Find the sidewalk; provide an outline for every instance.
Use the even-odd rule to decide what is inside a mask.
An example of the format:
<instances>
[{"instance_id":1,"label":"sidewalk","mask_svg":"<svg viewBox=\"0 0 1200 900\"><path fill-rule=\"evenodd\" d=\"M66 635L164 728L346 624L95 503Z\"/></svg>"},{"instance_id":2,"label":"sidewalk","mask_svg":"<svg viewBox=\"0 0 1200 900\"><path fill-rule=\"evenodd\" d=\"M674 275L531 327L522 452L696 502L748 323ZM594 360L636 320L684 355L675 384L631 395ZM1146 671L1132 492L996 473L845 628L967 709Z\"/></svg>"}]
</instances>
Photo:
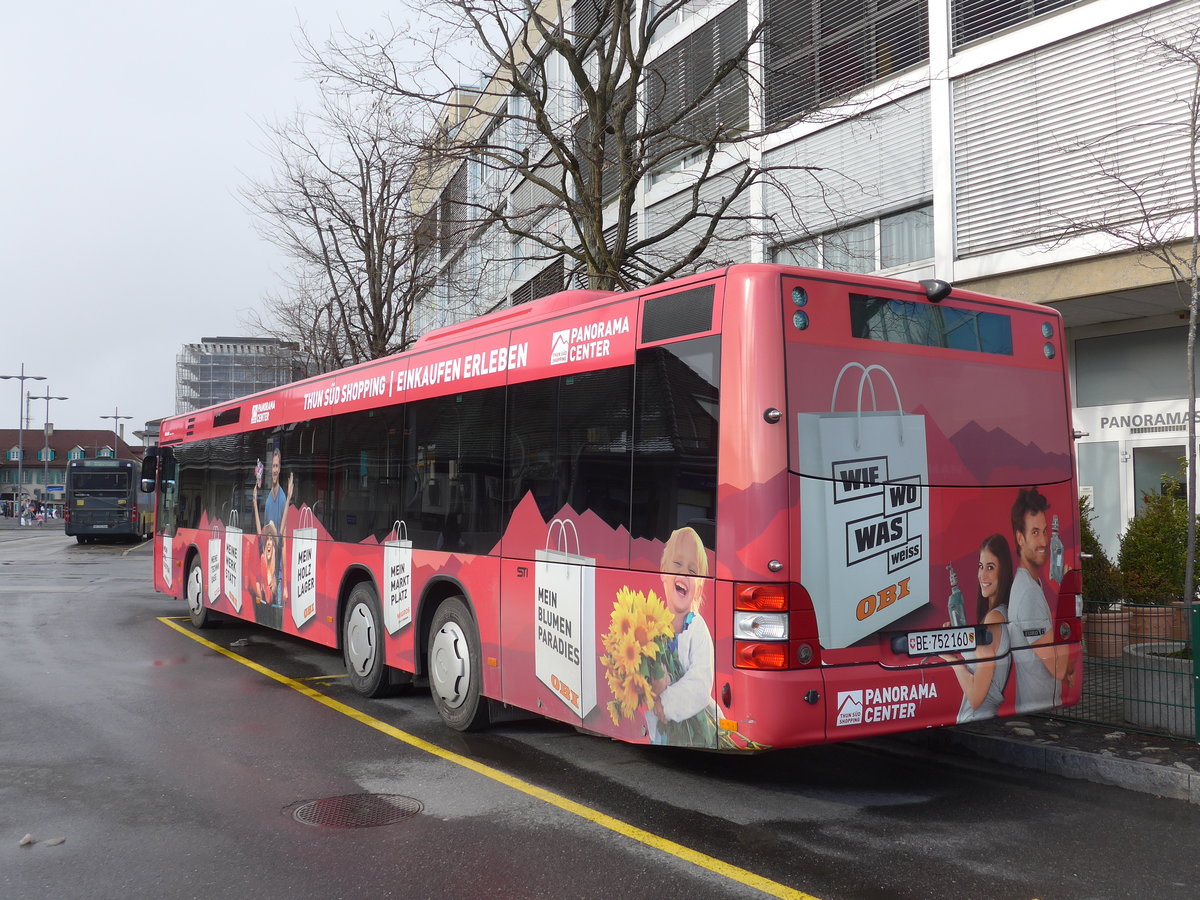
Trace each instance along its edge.
<instances>
[{"instance_id":1,"label":"sidewalk","mask_svg":"<svg viewBox=\"0 0 1200 900\"><path fill-rule=\"evenodd\" d=\"M1040 716L1029 716L1005 720L995 720L915 733L903 739L941 751L969 753L982 758L1065 777L1118 786L1130 790L1200 804L1200 744L1175 738L1122 731L1111 726L1087 724Z\"/></svg>"}]
</instances>

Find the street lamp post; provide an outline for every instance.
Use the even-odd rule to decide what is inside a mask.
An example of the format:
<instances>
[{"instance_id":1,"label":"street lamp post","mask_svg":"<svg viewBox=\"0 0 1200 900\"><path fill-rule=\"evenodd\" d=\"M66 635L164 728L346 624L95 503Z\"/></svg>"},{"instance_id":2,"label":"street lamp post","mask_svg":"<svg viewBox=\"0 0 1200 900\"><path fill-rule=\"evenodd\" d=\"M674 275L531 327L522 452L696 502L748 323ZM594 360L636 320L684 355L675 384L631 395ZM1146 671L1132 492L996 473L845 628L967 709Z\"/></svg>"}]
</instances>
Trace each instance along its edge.
<instances>
[{"instance_id":1,"label":"street lamp post","mask_svg":"<svg viewBox=\"0 0 1200 900\"><path fill-rule=\"evenodd\" d=\"M24 421L21 414L24 390L24 380L46 380L45 376L34 376L25 374L25 364L22 362L20 375L0 375L0 380L17 379L20 383L20 390L18 396L18 430L19 434L18 453L18 475L16 497L16 501L19 506L23 492L23 427Z\"/></svg>"},{"instance_id":2,"label":"street lamp post","mask_svg":"<svg viewBox=\"0 0 1200 900\"><path fill-rule=\"evenodd\" d=\"M115 457L117 454L119 442L118 429L119 420L126 419L132 419L132 416L119 414L119 407L114 407L114 414L101 416L102 419L112 419L114 422L113 428L114 434L114 443L113 448Z\"/></svg>"},{"instance_id":3,"label":"street lamp post","mask_svg":"<svg viewBox=\"0 0 1200 900\"><path fill-rule=\"evenodd\" d=\"M43 492L45 492L48 481L49 439L50 439L49 426L49 402L53 400L66 400L70 398L63 396L53 396L49 394L49 389L47 385L45 395L33 395L27 392L27 402L32 399L43 400L46 402L46 408L44 422L44 438L43 475Z\"/></svg>"}]
</instances>

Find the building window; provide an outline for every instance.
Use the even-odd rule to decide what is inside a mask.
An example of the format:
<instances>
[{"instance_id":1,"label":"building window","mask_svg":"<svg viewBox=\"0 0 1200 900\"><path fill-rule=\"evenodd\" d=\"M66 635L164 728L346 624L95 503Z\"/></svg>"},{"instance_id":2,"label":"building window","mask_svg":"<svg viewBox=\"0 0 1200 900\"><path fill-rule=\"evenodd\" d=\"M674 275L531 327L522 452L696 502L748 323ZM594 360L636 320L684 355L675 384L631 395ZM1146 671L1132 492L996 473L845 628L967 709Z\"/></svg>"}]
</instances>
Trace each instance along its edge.
<instances>
[{"instance_id":1,"label":"building window","mask_svg":"<svg viewBox=\"0 0 1200 900\"><path fill-rule=\"evenodd\" d=\"M1050 12L1078 3L1080 0L953 0L952 9L953 44L955 49L967 43L999 32Z\"/></svg>"},{"instance_id":2,"label":"building window","mask_svg":"<svg viewBox=\"0 0 1200 900\"><path fill-rule=\"evenodd\" d=\"M926 63L928 58L928 0L766 0L765 60L767 72L767 118L772 125L802 117L806 113L859 92L870 85L912 67Z\"/></svg>"},{"instance_id":3,"label":"building window","mask_svg":"<svg viewBox=\"0 0 1200 900\"><path fill-rule=\"evenodd\" d=\"M85 450L78 446L77 446L68 452L68 460L77 460L85 458L86 454Z\"/></svg>"},{"instance_id":4,"label":"building window","mask_svg":"<svg viewBox=\"0 0 1200 900\"><path fill-rule=\"evenodd\" d=\"M772 260L781 264L816 267L861 274L917 263L933 257L933 216L931 203L911 209L858 223L821 234L801 242L776 248L771 252Z\"/></svg>"},{"instance_id":5,"label":"building window","mask_svg":"<svg viewBox=\"0 0 1200 900\"><path fill-rule=\"evenodd\" d=\"M726 139L747 126L749 119L749 85L742 67L738 67L724 76L719 84L712 85L714 74L723 65L744 56L748 34L746 4L739 1L656 58L648 67L646 88L647 128L652 131L665 127L701 96L705 99L688 115L669 129L670 133L657 135L651 139L655 153L666 142L683 147L698 145L704 147L716 140Z\"/></svg>"}]
</instances>

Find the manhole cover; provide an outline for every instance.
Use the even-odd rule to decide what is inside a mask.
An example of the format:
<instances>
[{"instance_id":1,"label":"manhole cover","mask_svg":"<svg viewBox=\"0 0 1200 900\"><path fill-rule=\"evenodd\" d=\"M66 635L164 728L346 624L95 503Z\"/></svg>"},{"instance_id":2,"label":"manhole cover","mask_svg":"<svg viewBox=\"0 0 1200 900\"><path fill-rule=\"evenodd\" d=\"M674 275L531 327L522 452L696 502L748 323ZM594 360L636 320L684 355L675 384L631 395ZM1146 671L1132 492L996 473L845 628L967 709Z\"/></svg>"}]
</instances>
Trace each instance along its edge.
<instances>
[{"instance_id":1,"label":"manhole cover","mask_svg":"<svg viewBox=\"0 0 1200 900\"><path fill-rule=\"evenodd\" d=\"M351 795L304 801L292 807L292 817L302 824L331 828L358 828L382 826L392 824L417 814L423 809L422 804L416 799L401 795L362 793Z\"/></svg>"}]
</instances>

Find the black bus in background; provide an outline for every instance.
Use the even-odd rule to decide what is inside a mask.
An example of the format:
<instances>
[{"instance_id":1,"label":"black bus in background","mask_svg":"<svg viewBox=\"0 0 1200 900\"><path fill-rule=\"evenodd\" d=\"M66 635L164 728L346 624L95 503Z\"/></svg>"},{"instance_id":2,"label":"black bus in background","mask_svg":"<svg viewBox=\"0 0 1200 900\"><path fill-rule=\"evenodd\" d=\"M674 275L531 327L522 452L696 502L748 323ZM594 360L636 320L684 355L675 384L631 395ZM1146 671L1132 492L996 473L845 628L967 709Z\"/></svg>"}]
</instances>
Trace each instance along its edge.
<instances>
[{"instance_id":1,"label":"black bus in background","mask_svg":"<svg viewBox=\"0 0 1200 900\"><path fill-rule=\"evenodd\" d=\"M138 462L119 459L69 460L67 467L64 518L66 535L74 536L81 545L105 536L144 537L153 533L154 494L143 493L140 489Z\"/></svg>"}]
</instances>

